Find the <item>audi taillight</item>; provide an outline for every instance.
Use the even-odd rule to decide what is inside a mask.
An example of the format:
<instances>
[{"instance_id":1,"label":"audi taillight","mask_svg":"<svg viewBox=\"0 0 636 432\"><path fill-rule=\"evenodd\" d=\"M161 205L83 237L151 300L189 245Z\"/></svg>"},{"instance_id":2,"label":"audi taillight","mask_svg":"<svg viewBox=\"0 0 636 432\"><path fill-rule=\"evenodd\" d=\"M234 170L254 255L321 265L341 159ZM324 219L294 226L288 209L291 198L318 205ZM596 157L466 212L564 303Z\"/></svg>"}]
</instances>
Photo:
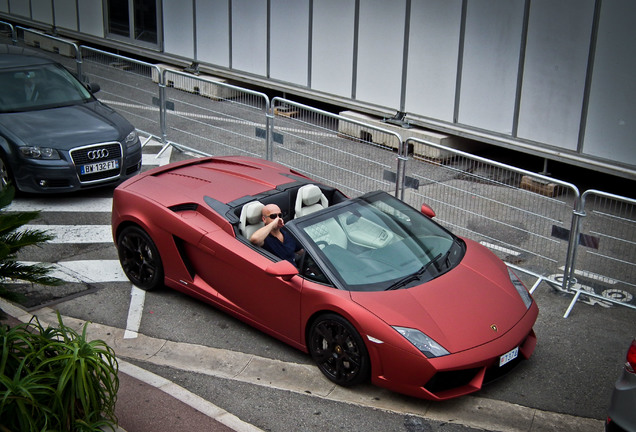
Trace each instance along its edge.
<instances>
[{"instance_id":1,"label":"audi taillight","mask_svg":"<svg viewBox=\"0 0 636 432\"><path fill-rule=\"evenodd\" d=\"M626 358L626 363L625 367L628 372L632 373L636 373L636 337L632 342L628 350Z\"/></svg>"}]
</instances>

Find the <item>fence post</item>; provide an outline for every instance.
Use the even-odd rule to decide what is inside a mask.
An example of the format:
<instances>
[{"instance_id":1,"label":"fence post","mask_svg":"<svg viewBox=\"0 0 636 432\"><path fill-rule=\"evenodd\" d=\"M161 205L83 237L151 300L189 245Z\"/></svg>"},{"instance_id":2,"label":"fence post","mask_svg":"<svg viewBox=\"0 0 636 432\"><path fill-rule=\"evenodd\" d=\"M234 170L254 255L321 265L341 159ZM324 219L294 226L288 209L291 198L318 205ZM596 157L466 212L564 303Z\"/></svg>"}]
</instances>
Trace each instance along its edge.
<instances>
[{"instance_id":1,"label":"fence post","mask_svg":"<svg viewBox=\"0 0 636 432\"><path fill-rule=\"evenodd\" d=\"M162 144L165 146L168 142L167 136L166 113L166 86L165 84L166 80L165 75L167 70L161 71L158 67L158 76L159 100L160 120L160 124Z\"/></svg>"},{"instance_id":2,"label":"fence post","mask_svg":"<svg viewBox=\"0 0 636 432\"><path fill-rule=\"evenodd\" d=\"M575 200L572 220L565 265L564 270L562 288L565 292L570 292L569 287L577 281L574 275L575 260L578 247L578 241L580 233L580 226L582 218L586 216L584 208L584 200L581 196L577 196Z\"/></svg>"},{"instance_id":3,"label":"fence post","mask_svg":"<svg viewBox=\"0 0 636 432\"><path fill-rule=\"evenodd\" d=\"M80 47L74 44L72 45L74 46L76 53L76 65L77 75L82 82L84 82L83 74L82 69L83 58L82 56Z\"/></svg>"},{"instance_id":4,"label":"fence post","mask_svg":"<svg viewBox=\"0 0 636 432\"><path fill-rule=\"evenodd\" d=\"M273 141L272 139L274 127L274 104L270 102L269 97L265 96L266 106L265 108L266 124L265 130L266 152L265 158L269 161L273 161Z\"/></svg>"}]
</instances>

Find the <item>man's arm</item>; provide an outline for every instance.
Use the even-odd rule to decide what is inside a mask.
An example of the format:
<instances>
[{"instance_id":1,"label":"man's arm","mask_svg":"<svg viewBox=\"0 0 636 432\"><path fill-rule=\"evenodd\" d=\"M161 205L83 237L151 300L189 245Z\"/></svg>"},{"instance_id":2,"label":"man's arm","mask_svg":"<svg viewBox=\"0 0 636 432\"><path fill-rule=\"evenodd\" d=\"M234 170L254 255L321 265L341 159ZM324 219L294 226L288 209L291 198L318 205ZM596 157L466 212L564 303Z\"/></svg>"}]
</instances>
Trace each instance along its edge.
<instances>
[{"instance_id":1,"label":"man's arm","mask_svg":"<svg viewBox=\"0 0 636 432\"><path fill-rule=\"evenodd\" d=\"M281 218L276 218L276 219L267 224L255 231L249 239L251 243L257 246L262 247L267 237L271 232L275 228L279 225L282 226L283 222Z\"/></svg>"}]
</instances>

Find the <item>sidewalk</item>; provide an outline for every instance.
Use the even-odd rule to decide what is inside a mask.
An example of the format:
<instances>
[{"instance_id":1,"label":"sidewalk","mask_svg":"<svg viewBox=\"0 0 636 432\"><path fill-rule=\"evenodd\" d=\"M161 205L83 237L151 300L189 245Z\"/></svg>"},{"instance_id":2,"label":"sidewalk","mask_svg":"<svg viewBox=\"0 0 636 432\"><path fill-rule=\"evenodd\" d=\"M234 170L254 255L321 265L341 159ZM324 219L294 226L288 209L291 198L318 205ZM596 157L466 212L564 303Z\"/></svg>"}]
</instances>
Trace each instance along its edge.
<instances>
[{"instance_id":1,"label":"sidewalk","mask_svg":"<svg viewBox=\"0 0 636 432\"><path fill-rule=\"evenodd\" d=\"M306 395L338 403L346 403L406 415L413 415L437 422L459 424L480 430L497 431L554 431L557 424L559 431L597 432L603 429L603 421L541 410L503 401L474 396L468 396L437 404L419 400L411 400L374 386L353 390L337 386L325 379L315 366L289 363L233 351L153 338L140 334L134 339L125 339L123 329L93 323L88 326L88 339L102 339L113 348L118 355L120 386L116 410L122 432L193 430L250 432L263 431L170 381L123 360L139 361L204 375ZM0 308L19 321L28 322L32 315L0 298ZM47 307L36 312L42 324L56 323L55 312ZM64 324L76 329L82 328L86 321L64 316Z\"/></svg>"},{"instance_id":2,"label":"sidewalk","mask_svg":"<svg viewBox=\"0 0 636 432\"><path fill-rule=\"evenodd\" d=\"M198 430L212 432L262 432L257 428L242 421L235 416L162 377L119 359L119 387L115 412L119 422L118 432L166 432ZM0 324L17 325L32 315L9 303L0 298L0 308L9 316Z\"/></svg>"},{"instance_id":3,"label":"sidewalk","mask_svg":"<svg viewBox=\"0 0 636 432\"><path fill-rule=\"evenodd\" d=\"M236 417L163 378L130 364L120 361L120 369L119 376L120 384L116 408L120 429L127 432L170 432L182 430L186 431L235 432L256 432L261 430L241 421Z\"/></svg>"}]
</instances>

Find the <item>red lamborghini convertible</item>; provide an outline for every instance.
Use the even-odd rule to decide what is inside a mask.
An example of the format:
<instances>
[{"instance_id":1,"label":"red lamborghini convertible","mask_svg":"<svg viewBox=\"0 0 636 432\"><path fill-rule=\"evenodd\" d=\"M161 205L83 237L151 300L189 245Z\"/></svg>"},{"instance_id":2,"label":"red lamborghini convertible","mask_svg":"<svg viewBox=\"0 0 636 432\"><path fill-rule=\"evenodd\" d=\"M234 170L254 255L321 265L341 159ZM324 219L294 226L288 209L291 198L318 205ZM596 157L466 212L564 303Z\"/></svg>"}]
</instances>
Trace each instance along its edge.
<instances>
[{"instance_id":1,"label":"red lamborghini convertible","mask_svg":"<svg viewBox=\"0 0 636 432\"><path fill-rule=\"evenodd\" d=\"M432 220L434 212L425 205L419 211L384 192L372 192L350 200L336 189L318 183L286 167L261 159L241 157L210 157L181 162L150 170L123 183L114 192L112 219L113 234L122 268L133 284L143 289L153 289L164 285L200 299L309 354L329 380L346 387L370 379L375 384L403 394L434 400L447 399L478 391L487 380L499 376L533 353L537 341L533 328L539 309L520 280L490 251L471 240L459 238ZM262 206L273 203L280 207L287 232L303 247L295 262L280 259L248 241L250 234L263 225Z\"/></svg>"}]
</instances>

